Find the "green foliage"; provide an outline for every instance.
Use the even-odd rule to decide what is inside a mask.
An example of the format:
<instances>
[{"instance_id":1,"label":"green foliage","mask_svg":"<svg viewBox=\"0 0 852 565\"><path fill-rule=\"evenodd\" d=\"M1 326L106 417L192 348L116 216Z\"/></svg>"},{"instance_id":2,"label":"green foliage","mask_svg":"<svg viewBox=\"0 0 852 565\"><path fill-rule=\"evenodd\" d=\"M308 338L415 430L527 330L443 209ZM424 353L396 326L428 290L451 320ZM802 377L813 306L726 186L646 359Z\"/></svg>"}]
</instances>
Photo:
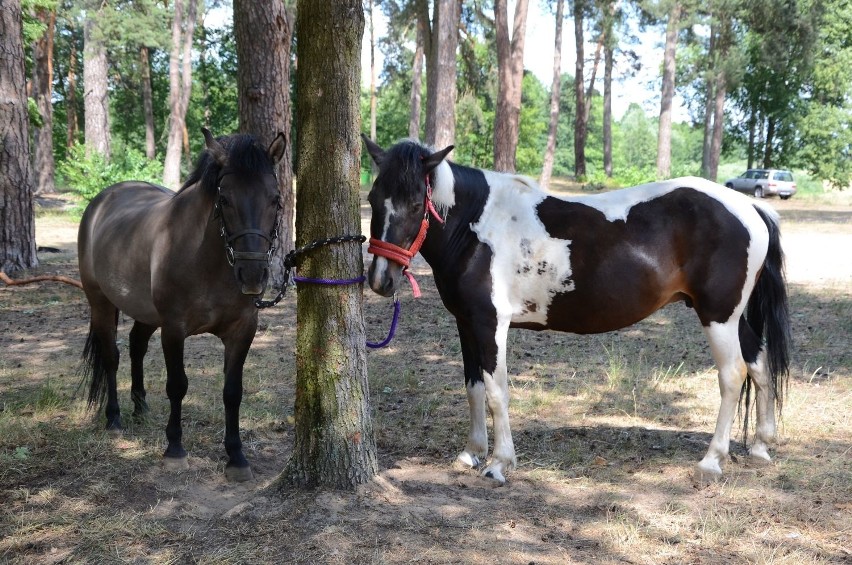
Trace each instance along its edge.
<instances>
[{"instance_id":1,"label":"green foliage","mask_svg":"<svg viewBox=\"0 0 852 565\"><path fill-rule=\"evenodd\" d=\"M85 207L86 204L106 187L125 180L136 180L154 183L161 183L163 171L161 162L147 160L141 152L135 149L128 149L117 155L108 163L101 153L93 151L87 157L85 145L76 145L69 150L67 159L59 164L58 169L69 189L81 196L83 200L81 207Z\"/></svg>"},{"instance_id":2,"label":"green foliage","mask_svg":"<svg viewBox=\"0 0 852 565\"><path fill-rule=\"evenodd\" d=\"M43 126L44 122L43 118L40 113L36 102L33 98L29 97L27 99L27 107L29 122L31 127L39 128Z\"/></svg>"}]
</instances>

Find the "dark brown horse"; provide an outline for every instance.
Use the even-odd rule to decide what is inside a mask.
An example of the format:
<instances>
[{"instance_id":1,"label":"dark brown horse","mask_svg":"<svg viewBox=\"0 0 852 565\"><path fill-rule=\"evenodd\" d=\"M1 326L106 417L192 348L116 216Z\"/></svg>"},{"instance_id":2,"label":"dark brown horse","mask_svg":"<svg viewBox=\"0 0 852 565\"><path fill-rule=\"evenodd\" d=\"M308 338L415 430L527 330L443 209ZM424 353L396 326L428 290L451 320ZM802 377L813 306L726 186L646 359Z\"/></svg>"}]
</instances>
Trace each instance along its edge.
<instances>
[{"instance_id":1,"label":"dark brown horse","mask_svg":"<svg viewBox=\"0 0 852 565\"><path fill-rule=\"evenodd\" d=\"M171 408L166 434L168 443L163 460L172 467L185 467L187 454L182 444L181 408L188 386L184 365L184 340L189 336L204 333L216 335L224 344L224 368L225 446L229 459L225 471L230 480L248 480L253 476L243 453L238 424L242 390L243 365L256 332L258 312L254 301L264 292L269 274L268 261L277 239L280 199L273 167L286 150L282 133L265 150L251 136L237 135L215 139L204 129L206 148L186 183L177 193L149 183L130 181L110 186L93 199L83 214L78 237L79 267L83 288L91 308L90 328L83 355L90 380L89 405L106 403L106 429L122 429L115 381L119 360L116 338L119 311L134 319L129 341L134 415L147 413L142 365L151 335L159 327L167 372L166 389Z\"/></svg>"},{"instance_id":2,"label":"dark brown horse","mask_svg":"<svg viewBox=\"0 0 852 565\"><path fill-rule=\"evenodd\" d=\"M471 422L467 444L458 459L469 466L480 466L488 452L486 413L493 415L494 453L482 474L502 483L517 461L509 424L506 343L509 327L582 333L608 332L634 324L670 302L682 301L695 310L718 368L721 402L713 440L696 470L699 480L718 478L728 454L731 429L741 391L747 400L753 384L756 389L756 433L749 453L755 462L767 462L775 431L775 408L780 408L788 371L790 328L777 214L768 206L701 178L680 178L592 196L561 198L544 192L531 179L460 166L444 160L452 147L436 152L414 142L401 142L386 151L365 138L368 149L380 170L368 198L372 208L370 287L386 297L396 292L411 256L419 250L431 267L443 304L457 318Z\"/></svg>"}]
</instances>

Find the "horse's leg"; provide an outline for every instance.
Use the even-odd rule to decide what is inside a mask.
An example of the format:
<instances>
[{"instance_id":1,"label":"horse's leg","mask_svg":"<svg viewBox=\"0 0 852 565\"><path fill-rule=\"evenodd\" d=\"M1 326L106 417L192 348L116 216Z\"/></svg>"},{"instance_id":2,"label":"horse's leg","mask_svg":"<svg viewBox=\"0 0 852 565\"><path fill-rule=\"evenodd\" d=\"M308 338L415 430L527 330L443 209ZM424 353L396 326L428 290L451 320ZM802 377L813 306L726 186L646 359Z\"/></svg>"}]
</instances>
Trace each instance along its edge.
<instances>
[{"instance_id":1,"label":"horse's leg","mask_svg":"<svg viewBox=\"0 0 852 565\"><path fill-rule=\"evenodd\" d=\"M117 372L119 361L119 352L116 342L118 310L100 291L90 291L86 293L91 307L90 332L84 353L92 373L92 382L90 394L90 402L94 402L106 395L105 413L107 430L118 432L122 430L117 391Z\"/></svg>"},{"instance_id":2,"label":"horse's leg","mask_svg":"<svg viewBox=\"0 0 852 565\"><path fill-rule=\"evenodd\" d=\"M470 428L466 448L456 457L459 462L469 467L477 467L487 458L488 448L488 436L486 420L486 399L485 386L482 373L481 360L475 335L467 324L457 319L457 324L461 346L464 367L465 381L470 418Z\"/></svg>"},{"instance_id":3,"label":"horse's leg","mask_svg":"<svg viewBox=\"0 0 852 565\"><path fill-rule=\"evenodd\" d=\"M177 469L187 468L187 453L182 445L182 427L181 423L182 411L182 402L188 388L188 382L184 367L184 345L185 335L181 329L164 326L161 333L161 339L167 373L166 391L170 402L170 414L166 430L168 444L164 454L164 461L167 466Z\"/></svg>"},{"instance_id":4,"label":"horse's leg","mask_svg":"<svg viewBox=\"0 0 852 565\"><path fill-rule=\"evenodd\" d=\"M256 321L236 332L225 336L221 339L225 347L225 378L223 390L223 402L225 410L225 431L224 444L229 460L225 468L226 478L231 481L247 481L253 478L249 463L243 452L239 431L239 412L243 391L243 369L245 361L256 331Z\"/></svg>"},{"instance_id":5,"label":"horse's leg","mask_svg":"<svg viewBox=\"0 0 852 565\"><path fill-rule=\"evenodd\" d=\"M132 379L131 392L131 398L134 404L134 417L139 418L144 417L149 412L149 408L146 402L146 393L144 385L144 380L143 361L148 349L149 339L156 329L156 327L152 326L136 321L131 330L129 338L129 349L131 365L131 375Z\"/></svg>"},{"instance_id":6,"label":"horse's leg","mask_svg":"<svg viewBox=\"0 0 852 565\"><path fill-rule=\"evenodd\" d=\"M510 426L508 410L509 397L506 358L506 343L509 324L509 319L501 320L497 319L496 331L490 332L486 326L476 326L480 351L484 352L483 367L483 376L487 406L492 415L494 435L494 447L490 463L482 472L483 475L496 481L501 484L505 483L504 473L515 468L516 458ZM492 374L487 371L492 365L494 368Z\"/></svg>"},{"instance_id":7,"label":"horse's leg","mask_svg":"<svg viewBox=\"0 0 852 565\"><path fill-rule=\"evenodd\" d=\"M718 369L721 398L720 407L714 434L707 452L703 459L698 463L696 471L696 480L700 483L715 481L722 476L722 464L728 457L732 424L736 413L739 396L746 374L746 365L741 352L738 334L738 315L730 321L723 324L715 323L705 326L704 330L710 344L711 352Z\"/></svg>"},{"instance_id":8,"label":"horse's leg","mask_svg":"<svg viewBox=\"0 0 852 565\"><path fill-rule=\"evenodd\" d=\"M748 364L748 373L751 377L756 389L755 399L757 423L753 442L749 449L749 455L752 463L760 465L772 462L768 449L775 439L776 428L775 413L775 393L769 376L769 372L766 361L766 350L761 350L755 362Z\"/></svg>"}]
</instances>

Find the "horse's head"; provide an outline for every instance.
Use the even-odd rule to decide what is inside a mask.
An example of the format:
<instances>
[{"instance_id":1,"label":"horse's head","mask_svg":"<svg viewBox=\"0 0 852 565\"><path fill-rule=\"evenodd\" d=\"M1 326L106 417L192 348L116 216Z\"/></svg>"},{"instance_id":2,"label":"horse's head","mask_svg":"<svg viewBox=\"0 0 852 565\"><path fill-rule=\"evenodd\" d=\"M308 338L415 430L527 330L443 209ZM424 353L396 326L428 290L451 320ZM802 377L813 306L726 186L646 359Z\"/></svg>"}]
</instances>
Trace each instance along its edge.
<instances>
[{"instance_id":1,"label":"horse's head","mask_svg":"<svg viewBox=\"0 0 852 565\"><path fill-rule=\"evenodd\" d=\"M207 152L212 161L209 171L209 180L215 182L215 208L220 224L220 233L224 240L225 254L244 295L259 295L264 292L269 276L269 261L277 240L280 214L282 206L274 165L283 157L286 147L284 135L279 133L267 149L261 148L251 136L239 135L215 140L209 130L203 129Z\"/></svg>"},{"instance_id":2,"label":"horse's head","mask_svg":"<svg viewBox=\"0 0 852 565\"><path fill-rule=\"evenodd\" d=\"M403 141L386 151L366 137L362 136L371 156L378 167L378 175L369 194L369 202L372 210L370 230L371 238L371 251L375 255L368 271L368 281L373 291L383 296L392 296L399 287L400 277L406 270L411 259L417 252L425 237L430 212L437 216L431 204L430 177L437 166L441 164L453 146L434 152L415 142Z\"/></svg>"}]
</instances>

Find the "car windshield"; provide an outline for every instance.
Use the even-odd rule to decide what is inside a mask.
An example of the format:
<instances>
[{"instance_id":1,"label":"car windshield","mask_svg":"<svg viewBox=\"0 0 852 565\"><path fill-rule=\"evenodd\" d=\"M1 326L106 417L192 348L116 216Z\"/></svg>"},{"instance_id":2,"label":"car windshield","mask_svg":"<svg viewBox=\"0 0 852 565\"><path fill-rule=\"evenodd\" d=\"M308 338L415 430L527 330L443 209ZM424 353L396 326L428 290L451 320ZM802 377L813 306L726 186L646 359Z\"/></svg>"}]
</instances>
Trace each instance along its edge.
<instances>
[{"instance_id":1,"label":"car windshield","mask_svg":"<svg viewBox=\"0 0 852 565\"><path fill-rule=\"evenodd\" d=\"M793 178L791 173L786 171L779 171L774 173L773 178L775 180L787 182L792 182Z\"/></svg>"}]
</instances>

